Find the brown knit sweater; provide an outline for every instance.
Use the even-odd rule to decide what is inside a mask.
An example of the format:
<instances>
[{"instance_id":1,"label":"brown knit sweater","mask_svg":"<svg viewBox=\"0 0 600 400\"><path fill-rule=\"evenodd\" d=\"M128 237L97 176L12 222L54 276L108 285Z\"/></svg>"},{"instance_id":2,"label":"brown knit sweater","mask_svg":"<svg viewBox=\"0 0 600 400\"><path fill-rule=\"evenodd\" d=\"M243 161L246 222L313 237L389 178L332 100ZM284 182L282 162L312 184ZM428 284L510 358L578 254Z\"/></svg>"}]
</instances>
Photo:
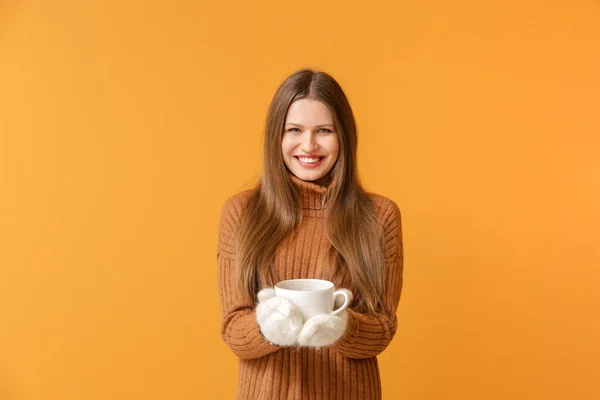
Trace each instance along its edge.
<instances>
[{"instance_id":1,"label":"brown knit sweater","mask_svg":"<svg viewBox=\"0 0 600 400\"><path fill-rule=\"evenodd\" d=\"M381 399L381 384L376 356L386 348L394 336L397 326L396 311L401 295L403 262L401 219L399 208L392 200L380 195L370 194L375 202L379 219L383 225L385 236L386 277L383 295L385 306L378 314L360 313L348 308L348 326L344 335L333 345L319 349L304 347L283 347L271 344L262 335L256 320L254 302L249 301L235 291L234 278L234 235L249 196L250 191L243 191L230 197L223 207L220 221L217 250L219 292L222 317L221 335L224 341L239 359L237 400L319 399L326 400L370 400ZM331 245L324 234L323 212L319 202L328 189L311 182L301 180L290 173L290 177L302 194L303 202L303 217L295 234L283 240L277 249L275 263L279 279L311 278L332 280L332 271L326 269L325 258ZM341 287L338 282L333 281L337 288Z\"/></svg>"}]
</instances>

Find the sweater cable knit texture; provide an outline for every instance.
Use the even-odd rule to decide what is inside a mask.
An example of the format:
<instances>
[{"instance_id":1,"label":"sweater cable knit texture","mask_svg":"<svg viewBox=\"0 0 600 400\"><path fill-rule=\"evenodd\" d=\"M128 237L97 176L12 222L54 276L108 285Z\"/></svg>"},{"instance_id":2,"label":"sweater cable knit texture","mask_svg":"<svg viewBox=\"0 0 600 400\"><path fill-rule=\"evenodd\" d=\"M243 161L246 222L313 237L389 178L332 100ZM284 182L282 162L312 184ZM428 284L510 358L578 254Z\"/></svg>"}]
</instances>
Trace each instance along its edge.
<instances>
[{"instance_id":1,"label":"sweater cable knit texture","mask_svg":"<svg viewBox=\"0 0 600 400\"><path fill-rule=\"evenodd\" d=\"M386 270L383 292L384 307L375 314L357 312L348 306L348 325L344 335L333 345L321 348L301 347L284 347L271 344L261 335L255 313L256 303L236 292L234 283L235 237L236 228L251 192L247 190L229 197L222 209L218 235L217 254L219 295L222 315L221 335L224 342L239 359L237 399L242 400L374 400L381 399L381 385L378 364L376 356L388 346L397 329L396 311L399 303L402 287L403 258L400 208L391 200L378 194L370 194L376 206L376 212L384 230ZM300 179L290 173L290 177L302 196L302 219L296 231L280 243L276 251L275 264L279 280L311 278L331 280L339 288L341 283L332 280L333 268L329 266L326 259L331 245L324 233L324 212L321 208L321 200L330 188Z\"/></svg>"}]
</instances>

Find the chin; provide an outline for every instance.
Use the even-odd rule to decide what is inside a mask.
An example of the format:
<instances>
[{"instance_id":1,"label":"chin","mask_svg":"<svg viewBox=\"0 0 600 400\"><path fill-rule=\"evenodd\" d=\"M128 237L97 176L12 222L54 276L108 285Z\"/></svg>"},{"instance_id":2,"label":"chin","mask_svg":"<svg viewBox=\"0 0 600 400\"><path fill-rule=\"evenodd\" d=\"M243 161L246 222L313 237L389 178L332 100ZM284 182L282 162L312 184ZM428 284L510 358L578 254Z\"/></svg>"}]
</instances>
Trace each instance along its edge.
<instances>
[{"instance_id":1,"label":"chin","mask_svg":"<svg viewBox=\"0 0 600 400\"><path fill-rule=\"evenodd\" d=\"M294 171L294 174L299 178L306 181L315 181L321 179L324 175L320 173L314 173L303 171Z\"/></svg>"}]
</instances>

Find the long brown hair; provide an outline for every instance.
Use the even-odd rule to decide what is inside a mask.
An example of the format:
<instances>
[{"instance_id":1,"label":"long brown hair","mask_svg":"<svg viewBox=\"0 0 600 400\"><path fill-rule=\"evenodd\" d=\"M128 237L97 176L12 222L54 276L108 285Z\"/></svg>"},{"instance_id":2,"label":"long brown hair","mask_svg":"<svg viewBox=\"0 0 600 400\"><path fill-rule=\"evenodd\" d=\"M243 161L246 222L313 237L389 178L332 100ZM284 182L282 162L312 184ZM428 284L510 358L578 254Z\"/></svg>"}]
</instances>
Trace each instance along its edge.
<instances>
[{"instance_id":1,"label":"long brown hair","mask_svg":"<svg viewBox=\"0 0 600 400\"><path fill-rule=\"evenodd\" d=\"M253 298L260 288L273 285L275 271L274 260L278 244L299 225L302 211L301 198L292 181L282 158L282 139L287 112L293 101L305 98L317 100L327 105L332 114L340 149L338 159L330 172L332 187L325 201L325 233L332 244L330 257L335 263L334 279L346 277L347 286L355 295L355 310L375 312L381 301L385 266L383 250L383 235L375 211L375 206L359 182L356 165L357 131L355 119L346 95L336 80L327 73L310 69L300 69L289 76L278 88L271 102L266 119L264 141L264 165L260 181L252 191L240 223L236 241L235 273L238 289L246 296Z\"/></svg>"}]
</instances>

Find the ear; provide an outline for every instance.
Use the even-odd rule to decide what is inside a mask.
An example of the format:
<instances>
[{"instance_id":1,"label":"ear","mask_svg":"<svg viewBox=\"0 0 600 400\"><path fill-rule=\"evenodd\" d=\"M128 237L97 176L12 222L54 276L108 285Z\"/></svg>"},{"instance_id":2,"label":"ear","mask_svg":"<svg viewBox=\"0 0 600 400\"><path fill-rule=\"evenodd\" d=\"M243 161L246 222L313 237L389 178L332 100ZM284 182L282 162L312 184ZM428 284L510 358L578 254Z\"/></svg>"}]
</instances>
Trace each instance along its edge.
<instances>
[{"instance_id":1,"label":"ear","mask_svg":"<svg viewBox=\"0 0 600 400\"><path fill-rule=\"evenodd\" d=\"M342 306L343 305L345 300L344 299L342 296L336 296L334 308L336 309ZM352 302L353 298L352 292L351 292L347 289L343 289L345 288L341 289L338 289L338 290L343 292L348 296L349 300L349 304Z\"/></svg>"}]
</instances>

